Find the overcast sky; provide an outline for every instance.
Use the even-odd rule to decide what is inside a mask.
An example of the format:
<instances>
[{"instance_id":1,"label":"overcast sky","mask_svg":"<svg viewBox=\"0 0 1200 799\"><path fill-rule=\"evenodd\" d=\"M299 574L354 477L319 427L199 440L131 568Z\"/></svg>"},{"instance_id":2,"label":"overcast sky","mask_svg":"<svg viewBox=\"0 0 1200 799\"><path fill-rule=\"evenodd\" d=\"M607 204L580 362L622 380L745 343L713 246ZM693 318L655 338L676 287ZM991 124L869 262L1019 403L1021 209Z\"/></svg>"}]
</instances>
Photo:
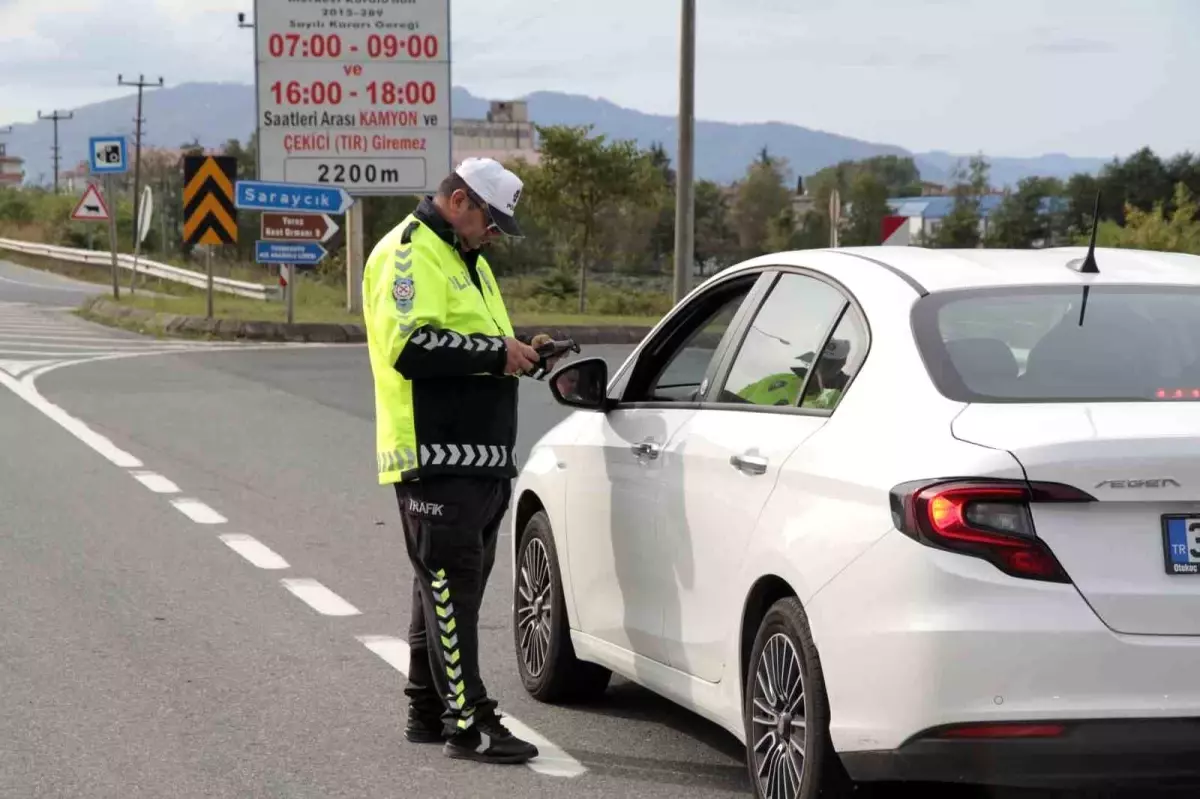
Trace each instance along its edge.
<instances>
[{"instance_id":1,"label":"overcast sky","mask_svg":"<svg viewBox=\"0 0 1200 799\"><path fill-rule=\"evenodd\" d=\"M1058 152L1081 156L1125 155L1146 144L1163 154L1200 149L1200 103L1196 101L1200 59L1200 0L698 0L697 116L722 121L782 121L921 151L937 149L1019 156ZM236 14L253 10L253 0L0 0L0 124L31 121L39 110L66 109L129 92L116 86L117 75L164 77L168 84L196 81L253 82L253 33L237 27ZM655 113L676 112L679 0L452 0L454 82L481 96L500 100L543 88L603 97L621 105Z\"/></svg>"}]
</instances>

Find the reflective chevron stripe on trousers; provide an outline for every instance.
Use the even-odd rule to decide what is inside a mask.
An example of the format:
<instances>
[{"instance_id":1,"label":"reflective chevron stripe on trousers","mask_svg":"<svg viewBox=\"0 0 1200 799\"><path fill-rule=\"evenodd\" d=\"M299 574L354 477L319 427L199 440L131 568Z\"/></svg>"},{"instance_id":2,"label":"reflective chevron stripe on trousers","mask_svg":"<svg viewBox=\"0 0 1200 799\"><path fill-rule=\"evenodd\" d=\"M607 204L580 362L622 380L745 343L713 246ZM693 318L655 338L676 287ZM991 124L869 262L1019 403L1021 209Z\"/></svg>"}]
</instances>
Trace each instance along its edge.
<instances>
[{"instance_id":1,"label":"reflective chevron stripe on trousers","mask_svg":"<svg viewBox=\"0 0 1200 799\"><path fill-rule=\"evenodd\" d=\"M395 485L409 559L414 571L413 604L409 632L410 662L405 692L413 706L424 714L440 711L448 731L469 729L481 713L494 711L495 702L489 698L479 671L478 617L484 590L494 564L499 528L511 498L510 480L461 476L441 476Z\"/></svg>"}]
</instances>

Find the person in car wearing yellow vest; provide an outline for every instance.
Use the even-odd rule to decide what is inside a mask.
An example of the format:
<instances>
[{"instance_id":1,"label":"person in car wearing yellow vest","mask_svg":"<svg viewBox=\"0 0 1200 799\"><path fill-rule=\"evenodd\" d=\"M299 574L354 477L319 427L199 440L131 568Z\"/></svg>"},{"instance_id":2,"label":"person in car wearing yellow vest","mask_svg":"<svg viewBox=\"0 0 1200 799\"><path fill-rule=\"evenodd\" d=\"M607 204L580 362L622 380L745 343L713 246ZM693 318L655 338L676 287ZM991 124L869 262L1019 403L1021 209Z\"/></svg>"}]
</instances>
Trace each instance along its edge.
<instances>
[{"instance_id":1,"label":"person in car wearing yellow vest","mask_svg":"<svg viewBox=\"0 0 1200 799\"><path fill-rule=\"evenodd\" d=\"M833 408L849 380L844 371L850 352L850 343L842 339L831 339L823 351L807 393L810 402L803 407L816 408ZM808 352L797 358L806 365L791 368L788 372L770 375L746 386L737 393L738 397L747 402L758 405L797 407L800 402L799 393L803 385L806 373L812 365L814 353Z\"/></svg>"},{"instance_id":2,"label":"person in car wearing yellow vest","mask_svg":"<svg viewBox=\"0 0 1200 799\"><path fill-rule=\"evenodd\" d=\"M524 184L495 160L468 158L429 196L375 246L364 267L363 308L375 393L378 481L394 485L414 575L407 694L410 702L405 736L412 742L442 743L448 757L517 764L538 756L536 747L512 735L504 726L480 676L477 622L483 593L495 559L497 535L511 497L511 480L518 474L515 458L519 376L530 371L540 360L533 347L551 338L543 334L528 341L517 340L496 280L480 248L501 235L521 236L514 214Z\"/></svg>"}]
</instances>

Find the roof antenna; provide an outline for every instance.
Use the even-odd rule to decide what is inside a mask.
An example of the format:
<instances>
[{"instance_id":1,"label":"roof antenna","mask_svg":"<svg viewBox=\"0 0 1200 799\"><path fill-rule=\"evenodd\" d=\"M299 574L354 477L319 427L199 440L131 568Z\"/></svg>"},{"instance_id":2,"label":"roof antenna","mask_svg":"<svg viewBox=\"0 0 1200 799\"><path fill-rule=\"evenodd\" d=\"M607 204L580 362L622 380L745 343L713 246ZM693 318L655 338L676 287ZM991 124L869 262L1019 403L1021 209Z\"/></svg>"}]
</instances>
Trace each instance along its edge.
<instances>
[{"instance_id":1,"label":"roof antenna","mask_svg":"<svg viewBox=\"0 0 1200 799\"><path fill-rule=\"evenodd\" d=\"M1074 260L1068 263L1068 267L1081 273L1098 274L1099 270L1095 257L1095 249L1099 219L1100 192L1098 191L1096 197L1094 207L1092 227L1088 252L1083 260ZM1090 291L1090 285L1084 285L1079 320L1079 327L1083 326L1085 312Z\"/></svg>"},{"instance_id":2,"label":"roof antenna","mask_svg":"<svg viewBox=\"0 0 1200 799\"><path fill-rule=\"evenodd\" d=\"M1099 274L1099 270L1095 257L1095 250L1099 220L1099 207L1101 195L1098 190L1095 200L1089 248L1085 258L1073 260L1068 263L1068 267L1081 273Z\"/></svg>"}]
</instances>

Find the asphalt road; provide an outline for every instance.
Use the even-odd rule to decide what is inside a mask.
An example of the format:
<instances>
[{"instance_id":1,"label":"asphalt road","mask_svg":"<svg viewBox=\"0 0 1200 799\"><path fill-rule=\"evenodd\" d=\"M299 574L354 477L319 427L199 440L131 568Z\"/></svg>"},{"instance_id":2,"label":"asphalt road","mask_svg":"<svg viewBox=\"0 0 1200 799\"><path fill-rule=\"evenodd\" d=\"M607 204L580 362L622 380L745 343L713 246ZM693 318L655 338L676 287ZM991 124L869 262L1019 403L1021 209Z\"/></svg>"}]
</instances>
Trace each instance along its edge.
<instances>
[{"instance_id":1,"label":"asphalt road","mask_svg":"<svg viewBox=\"0 0 1200 799\"><path fill-rule=\"evenodd\" d=\"M447 761L437 748L404 742L403 658L411 580L392 492L375 484L371 383L365 349L355 346L226 347L149 341L70 318L61 310L95 289L0 263L0 579L8 599L0 636L0 797L327 799L334 797L740 797L749 794L740 748L732 736L638 687L616 680L602 704L586 709L546 707L527 698L515 672L509 610L510 561L499 556L482 616L483 675L518 732L532 731L547 756L530 766L502 768ZM563 415L543 384L527 380L522 388L520 454ZM1027 797L1028 793L939 790L920 795ZM593 347L615 367L630 348ZM901 790L884 787L869 796L901 796Z\"/></svg>"}]
</instances>

